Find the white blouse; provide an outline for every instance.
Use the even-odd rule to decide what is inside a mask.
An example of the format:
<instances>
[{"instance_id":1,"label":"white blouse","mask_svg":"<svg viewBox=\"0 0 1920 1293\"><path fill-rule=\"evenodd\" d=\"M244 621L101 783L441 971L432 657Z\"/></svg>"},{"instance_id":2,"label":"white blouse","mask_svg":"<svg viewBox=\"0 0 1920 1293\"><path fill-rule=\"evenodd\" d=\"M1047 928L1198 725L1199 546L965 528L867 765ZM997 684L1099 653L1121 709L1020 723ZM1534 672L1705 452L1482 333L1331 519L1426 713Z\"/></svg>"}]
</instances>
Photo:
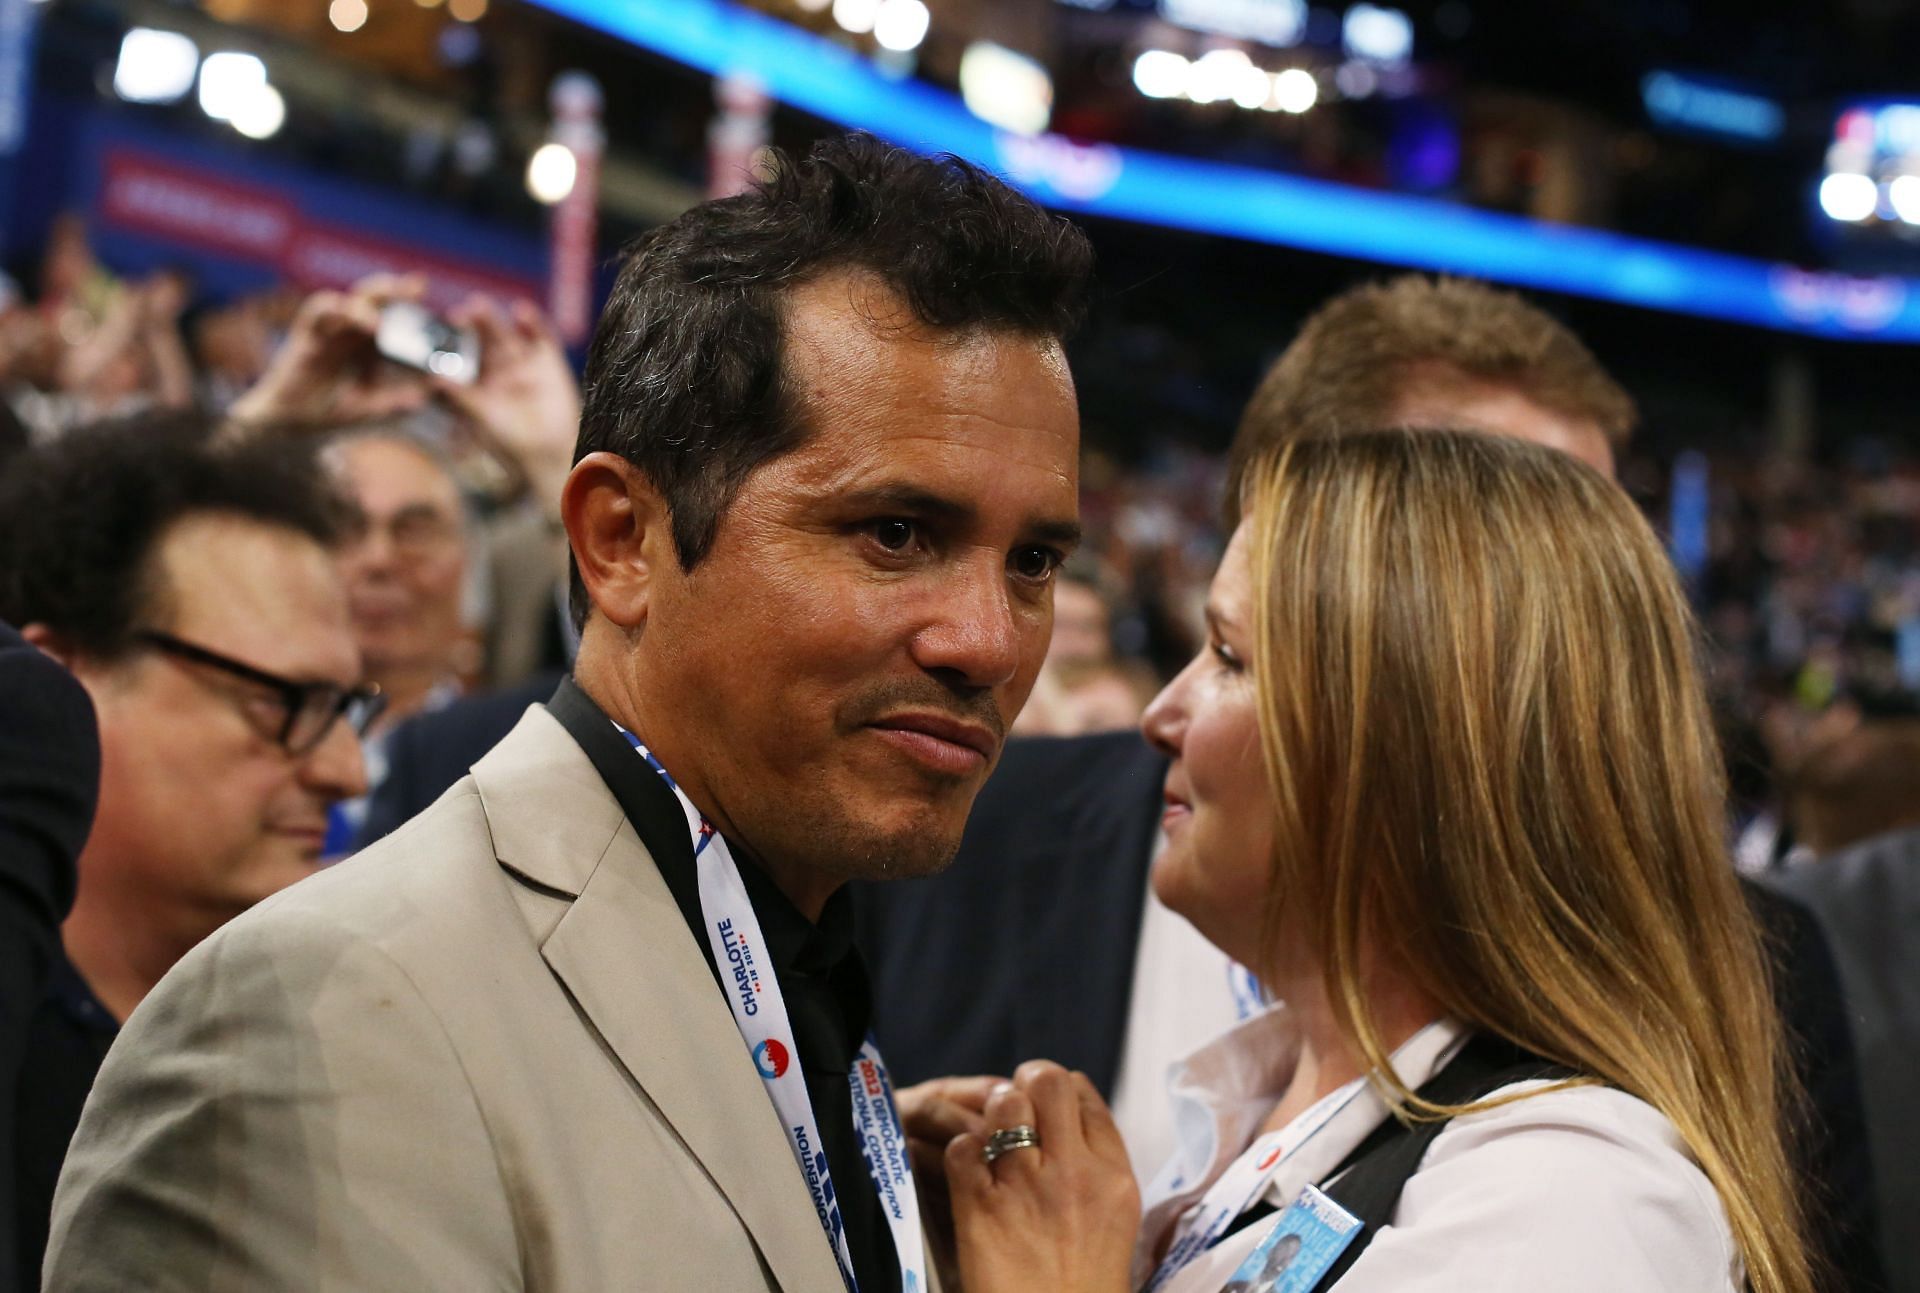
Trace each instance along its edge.
<instances>
[{"instance_id":1,"label":"white blouse","mask_svg":"<svg viewBox=\"0 0 1920 1293\"><path fill-rule=\"evenodd\" d=\"M1746 1278L1718 1197L1669 1121L1649 1104L1616 1089L1591 1086L1554 1091L1455 1119L1434 1139L1393 1214L1338 1285L1339 1293L1533 1293L1544 1288L1563 1293L1739 1293ZM1178 1147L1145 1196L1145 1216L1134 1271L1136 1286L1151 1274L1154 1245L1250 1145L1291 1077L1300 1044L1287 1008L1279 1004L1230 1030L1173 1067L1170 1080ZM1260 1198L1283 1211L1307 1184L1321 1179L1390 1114L1385 1101L1369 1086L1287 1157ZM1162 1293L1216 1293L1279 1220L1277 1212L1226 1237L1164 1283ZM1408 1087L1419 1088L1453 1057L1467 1033L1444 1020L1412 1038L1393 1055L1394 1070ZM1545 1081L1503 1087L1502 1094L1549 1087Z\"/></svg>"}]
</instances>

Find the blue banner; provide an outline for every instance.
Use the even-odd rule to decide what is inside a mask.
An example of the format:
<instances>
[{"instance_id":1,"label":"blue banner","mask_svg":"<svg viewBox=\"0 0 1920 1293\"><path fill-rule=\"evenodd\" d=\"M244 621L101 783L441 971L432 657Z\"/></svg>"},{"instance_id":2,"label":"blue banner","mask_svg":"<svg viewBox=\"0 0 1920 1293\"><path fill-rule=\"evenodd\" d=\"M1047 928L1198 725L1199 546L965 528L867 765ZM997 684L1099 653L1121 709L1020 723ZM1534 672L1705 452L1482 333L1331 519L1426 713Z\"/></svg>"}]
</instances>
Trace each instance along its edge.
<instances>
[{"instance_id":1,"label":"blue banner","mask_svg":"<svg viewBox=\"0 0 1920 1293\"><path fill-rule=\"evenodd\" d=\"M1920 279L1897 277L1858 279L1591 229L1561 226L1404 194L1370 191L1328 182L1108 145L1081 146L1059 136L1021 137L997 130L971 115L956 95L920 82L890 79L861 54L774 18L719 0L534 0L553 13L712 74L747 72L761 80L777 100L845 127L868 130L919 151L947 151L993 168L1059 209L1211 233L1387 264L1458 274L1659 310L1836 339L1920 342Z\"/></svg>"}]
</instances>

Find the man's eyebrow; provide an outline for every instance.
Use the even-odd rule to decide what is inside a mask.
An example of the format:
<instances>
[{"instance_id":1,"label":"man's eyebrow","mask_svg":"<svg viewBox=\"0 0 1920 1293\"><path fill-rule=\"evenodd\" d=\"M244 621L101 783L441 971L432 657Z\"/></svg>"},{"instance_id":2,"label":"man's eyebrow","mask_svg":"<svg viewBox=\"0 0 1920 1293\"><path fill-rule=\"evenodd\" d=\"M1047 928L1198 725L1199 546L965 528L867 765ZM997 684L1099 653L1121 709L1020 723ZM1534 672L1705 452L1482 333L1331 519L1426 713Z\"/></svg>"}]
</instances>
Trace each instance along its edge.
<instances>
[{"instance_id":1,"label":"man's eyebrow","mask_svg":"<svg viewBox=\"0 0 1920 1293\"><path fill-rule=\"evenodd\" d=\"M977 510L971 505L919 486L901 483L886 483L851 491L841 497L845 505L856 511L881 513L895 512L908 516L938 520L961 528L977 519ZM1071 548L1078 545L1082 537L1082 527L1077 520L1066 518L1047 518L1030 521L1022 528L1031 541Z\"/></svg>"},{"instance_id":2,"label":"man's eyebrow","mask_svg":"<svg viewBox=\"0 0 1920 1293\"><path fill-rule=\"evenodd\" d=\"M852 491L842 496L844 503L856 510L882 512L889 511L963 524L975 518L975 509L964 503L918 486L898 483L886 483Z\"/></svg>"},{"instance_id":3,"label":"man's eyebrow","mask_svg":"<svg viewBox=\"0 0 1920 1293\"><path fill-rule=\"evenodd\" d=\"M1083 538L1083 527L1077 520L1049 519L1035 522L1029 526L1029 532L1035 540L1068 550L1076 549Z\"/></svg>"}]
</instances>

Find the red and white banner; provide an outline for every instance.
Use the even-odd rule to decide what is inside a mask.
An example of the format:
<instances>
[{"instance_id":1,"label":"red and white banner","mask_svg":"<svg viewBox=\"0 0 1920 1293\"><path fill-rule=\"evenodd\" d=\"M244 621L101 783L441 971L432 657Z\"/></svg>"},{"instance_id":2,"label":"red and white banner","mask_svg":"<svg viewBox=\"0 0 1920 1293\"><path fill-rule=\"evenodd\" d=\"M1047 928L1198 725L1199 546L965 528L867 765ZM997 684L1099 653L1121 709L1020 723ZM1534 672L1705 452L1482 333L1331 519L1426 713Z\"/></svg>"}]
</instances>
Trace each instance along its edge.
<instances>
[{"instance_id":1,"label":"red and white banner","mask_svg":"<svg viewBox=\"0 0 1920 1293\"><path fill-rule=\"evenodd\" d=\"M289 198L275 189L125 148L113 148L105 154L98 212L102 221L122 230L276 268L290 282L302 288L345 287L371 273L422 273L428 280L428 305L443 311L475 292L503 299L539 299L539 285L534 280L471 261L444 256L404 241L374 235L357 228L308 216Z\"/></svg>"},{"instance_id":2,"label":"red and white banner","mask_svg":"<svg viewBox=\"0 0 1920 1293\"><path fill-rule=\"evenodd\" d=\"M600 170L604 141L601 119L603 96L598 84L584 72L566 72L556 78L549 95L554 121L551 138L571 151L576 165L574 184L568 193L553 209L550 227L550 268L547 310L563 343L574 348L587 342L594 324L594 300Z\"/></svg>"}]
</instances>

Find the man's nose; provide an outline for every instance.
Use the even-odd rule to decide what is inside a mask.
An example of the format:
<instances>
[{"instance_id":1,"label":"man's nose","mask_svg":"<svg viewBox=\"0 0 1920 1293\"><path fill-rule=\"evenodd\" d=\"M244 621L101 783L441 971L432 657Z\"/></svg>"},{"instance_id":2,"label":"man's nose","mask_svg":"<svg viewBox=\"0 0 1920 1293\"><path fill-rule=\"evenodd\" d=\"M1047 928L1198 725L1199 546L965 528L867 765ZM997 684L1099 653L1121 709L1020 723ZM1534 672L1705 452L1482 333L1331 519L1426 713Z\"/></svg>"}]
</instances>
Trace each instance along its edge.
<instances>
[{"instance_id":1,"label":"man's nose","mask_svg":"<svg viewBox=\"0 0 1920 1293\"><path fill-rule=\"evenodd\" d=\"M915 661L929 672L944 674L965 686L984 689L1002 686L1018 675L1026 649L1043 654L1047 638L1043 631L1024 632L1023 617L1012 604L1012 591L1002 562L983 558L957 567L942 587L935 615L913 637L912 650Z\"/></svg>"},{"instance_id":2,"label":"man's nose","mask_svg":"<svg viewBox=\"0 0 1920 1293\"><path fill-rule=\"evenodd\" d=\"M398 548L394 541L391 527L383 522L372 520L343 552L344 563L350 569L390 571L398 562Z\"/></svg>"},{"instance_id":3,"label":"man's nose","mask_svg":"<svg viewBox=\"0 0 1920 1293\"><path fill-rule=\"evenodd\" d=\"M369 785L360 742L350 723L337 719L320 743L305 755L300 764L298 778L307 788L330 802L358 797L366 793Z\"/></svg>"}]
</instances>

